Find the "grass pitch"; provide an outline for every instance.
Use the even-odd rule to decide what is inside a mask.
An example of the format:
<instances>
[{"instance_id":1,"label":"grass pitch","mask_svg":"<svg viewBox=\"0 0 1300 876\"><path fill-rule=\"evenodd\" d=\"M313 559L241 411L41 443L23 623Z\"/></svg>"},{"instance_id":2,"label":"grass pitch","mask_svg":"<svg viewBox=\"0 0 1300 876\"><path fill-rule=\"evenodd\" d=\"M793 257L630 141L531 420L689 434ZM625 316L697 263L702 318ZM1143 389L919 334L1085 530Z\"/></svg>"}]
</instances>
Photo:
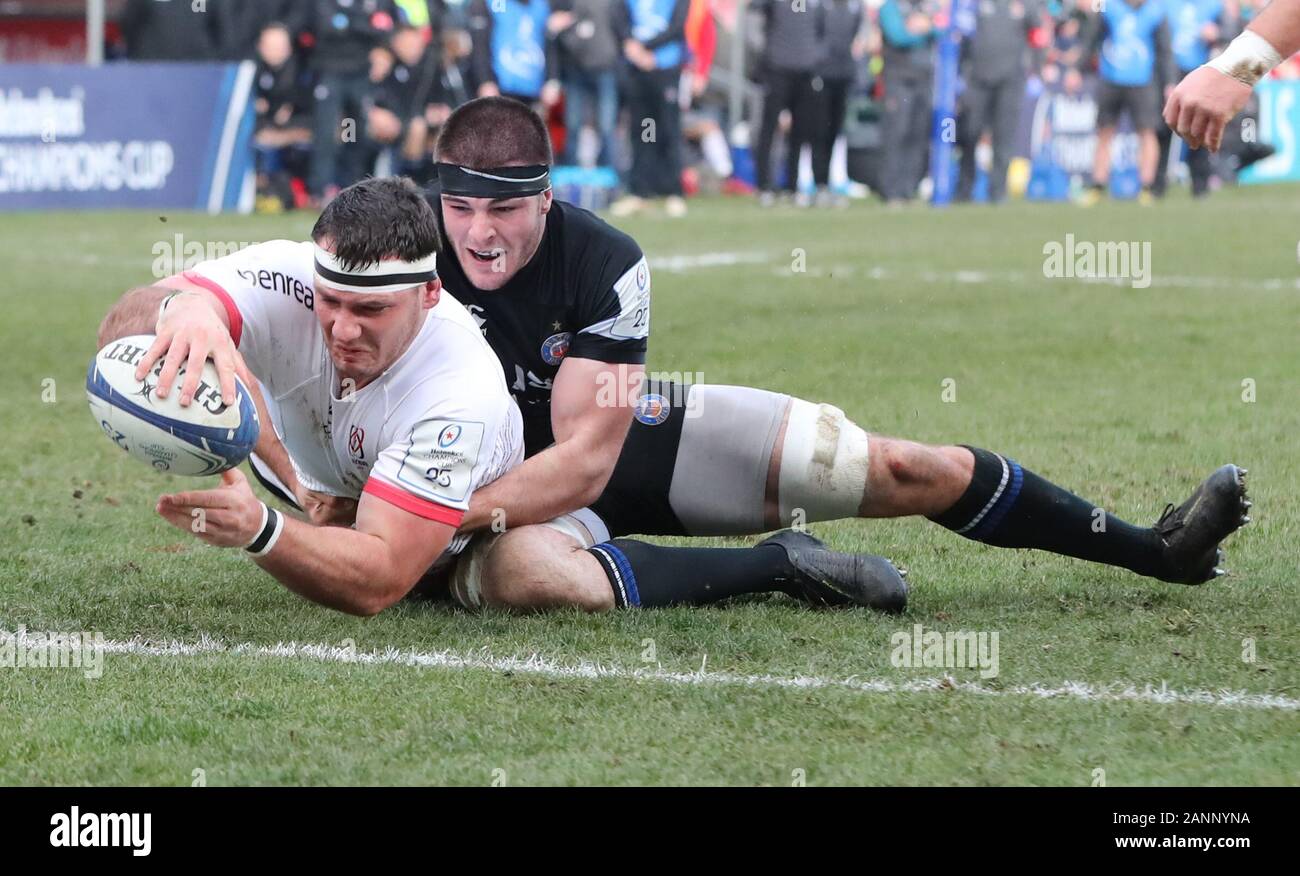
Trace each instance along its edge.
<instances>
[{"instance_id":1,"label":"grass pitch","mask_svg":"<svg viewBox=\"0 0 1300 876\"><path fill-rule=\"evenodd\" d=\"M635 784L1295 784L1300 781L1300 619L1297 605L1300 379L1296 188L1224 191L1205 204L1176 197L1151 209L1112 203L1087 211L1061 205L815 212L723 201L699 203L680 222L650 215L625 224L655 261L651 369L774 389L838 405L868 430L936 442L962 441L996 449L1127 519L1149 523L1223 461L1248 466L1255 522L1228 542L1229 579L1194 589L1043 554L983 548L920 520L824 523L812 529L838 548L883 553L911 570L912 602L904 617L809 610L781 597L713 608L522 617L407 604L365 621L303 603L239 555L188 539L151 512L157 494L180 487L114 449L87 415L82 386L100 316L124 289L147 282L161 246L306 237L313 217L211 217L189 214L33 214L0 216L6 323L0 421L8 452L0 457L0 630L101 632L110 645L98 680L76 669L0 668L0 783L9 784ZM1150 242L1150 287L1044 277L1044 245L1074 240ZM998 632L1000 673L892 665L892 634L925 630Z\"/></svg>"}]
</instances>

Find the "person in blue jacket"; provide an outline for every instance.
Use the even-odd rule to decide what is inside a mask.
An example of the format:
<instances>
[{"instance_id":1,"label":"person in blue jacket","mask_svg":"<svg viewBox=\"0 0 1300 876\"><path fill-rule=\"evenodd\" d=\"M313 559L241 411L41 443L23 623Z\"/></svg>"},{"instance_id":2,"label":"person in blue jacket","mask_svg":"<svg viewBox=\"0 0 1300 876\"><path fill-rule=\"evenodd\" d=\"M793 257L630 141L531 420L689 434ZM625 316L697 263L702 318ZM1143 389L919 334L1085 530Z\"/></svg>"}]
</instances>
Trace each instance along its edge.
<instances>
[{"instance_id":1,"label":"person in blue jacket","mask_svg":"<svg viewBox=\"0 0 1300 876\"><path fill-rule=\"evenodd\" d=\"M1161 82L1166 83L1165 92L1171 92L1175 80L1164 0L1106 0L1091 23L1079 61L1081 67L1088 65L1097 55L1099 80L1096 93L1098 129L1092 182L1080 199L1086 207L1100 200L1109 182L1113 139L1121 116L1126 112L1139 136L1138 170L1142 188L1138 201L1145 204L1154 200L1151 190L1159 154L1156 132L1161 110Z\"/></svg>"}]
</instances>

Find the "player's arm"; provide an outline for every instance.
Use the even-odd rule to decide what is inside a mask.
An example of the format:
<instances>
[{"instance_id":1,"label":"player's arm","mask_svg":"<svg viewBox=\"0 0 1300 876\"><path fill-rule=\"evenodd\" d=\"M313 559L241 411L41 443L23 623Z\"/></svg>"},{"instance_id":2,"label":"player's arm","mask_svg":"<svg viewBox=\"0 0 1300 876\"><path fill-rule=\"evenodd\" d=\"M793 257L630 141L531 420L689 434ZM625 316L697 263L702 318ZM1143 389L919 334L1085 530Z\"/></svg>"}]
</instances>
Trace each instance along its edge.
<instances>
[{"instance_id":1,"label":"player's arm","mask_svg":"<svg viewBox=\"0 0 1300 876\"><path fill-rule=\"evenodd\" d=\"M110 310L100 325L98 339L100 348L117 338L135 334L156 334L155 341L141 361L135 376L142 381L159 358L166 356L155 392L162 399L169 394L181 364L186 363L186 376L181 385L181 405L188 405L196 391L204 360L211 357L218 372L223 402L232 403L235 397L234 375L238 374L248 389L263 427L253 450L302 503L303 495L289 456L270 424L271 419L258 385L239 352L231 331L231 312L226 302L210 290L182 275L172 275L153 286L137 288L126 293ZM160 309L165 299L168 305L160 315Z\"/></svg>"},{"instance_id":2,"label":"player's arm","mask_svg":"<svg viewBox=\"0 0 1300 876\"><path fill-rule=\"evenodd\" d=\"M240 358L231 331L231 322L226 306L216 294L181 275L174 275L161 280L157 285L129 290L110 310L99 327L99 343L101 347L114 339L133 334L156 334L156 339L137 367L136 379L143 379L160 357L165 357L156 392L159 398L167 398L180 367L186 365L186 376L181 385L181 405L188 405L197 389L203 361L211 357L218 370L222 400L229 405L235 396L234 378ZM159 312L165 299L167 303L165 311Z\"/></svg>"},{"instance_id":3,"label":"player's arm","mask_svg":"<svg viewBox=\"0 0 1300 876\"><path fill-rule=\"evenodd\" d=\"M1283 60L1300 50L1300 0L1273 0L1222 53L1184 78L1167 101L1164 111L1165 122L1194 149L1204 146L1212 151L1219 150L1225 126L1245 105L1255 84Z\"/></svg>"},{"instance_id":4,"label":"player's arm","mask_svg":"<svg viewBox=\"0 0 1300 876\"><path fill-rule=\"evenodd\" d=\"M332 527L318 527L281 515L278 522L279 531L269 551L255 558L256 563L292 591L312 601L347 613L364 616L374 615L403 598L448 546L456 530L453 525L414 514L369 493L363 493L358 506L355 530ZM220 488L160 497L156 510L169 522L215 546L242 548L272 536L276 525L239 470L224 472Z\"/></svg>"},{"instance_id":5,"label":"player's arm","mask_svg":"<svg viewBox=\"0 0 1300 876\"><path fill-rule=\"evenodd\" d=\"M1300 0L1272 0L1261 13L1256 16L1247 28L1266 40L1284 59L1300 50Z\"/></svg>"},{"instance_id":6,"label":"player's arm","mask_svg":"<svg viewBox=\"0 0 1300 876\"><path fill-rule=\"evenodd\" d=\"M592 504L605 488L616 463L631 422L634 401L644 373L643 365L627 365L570 357L564 360L554 379L551 397L552 427L556 443L472 494L469 512L460 526L463 531L485 528L493 522L499 508L504 513L506 526L513 527L543 522Z\"/></svg>"}]
</instances>

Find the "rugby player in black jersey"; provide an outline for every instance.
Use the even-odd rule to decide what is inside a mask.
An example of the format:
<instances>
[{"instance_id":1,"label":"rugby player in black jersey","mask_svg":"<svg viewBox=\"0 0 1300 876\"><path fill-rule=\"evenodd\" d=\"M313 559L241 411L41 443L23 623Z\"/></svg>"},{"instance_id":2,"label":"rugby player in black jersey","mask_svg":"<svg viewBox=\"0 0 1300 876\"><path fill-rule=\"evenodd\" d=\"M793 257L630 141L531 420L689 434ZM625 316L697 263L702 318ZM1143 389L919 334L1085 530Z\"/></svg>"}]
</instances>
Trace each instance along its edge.
<instances>
[{"instance_id":1,"label":"rugby player in black jersey","mask_svg":"<svg viewBox=\"0 0 1300 876\"><path fill-rule=\"evenodd\" d=\"M817 577L817 561L856 559L830 553L809 535L790 532L750 549L666 548L621 537L632 534L708 535L758 533L797 523L852 517L924 516L970 539L1002 547L1034 548L1121 567L1166 581L1197 584L1222 576L1220 542L1249 520L1243 469L1227 464L1210 475L1180 507L1169 506L1154 526L1133 526L1034 474L1005 456L970 446L932 446L866 433L836 408L748 387L646 384L633 407L608 390L633 383L643 367L650 322L650 271L635 241L584 210L552 199L547 176L552 155L546 129L530 108L504 98L483 98L462 106L449 118L439 138L439 183L429 192L446 237L440 270L445 288L475 314L524 413L527 461L474 495L464 529L509 529L503 536L481 538L457 571L454 589L460 601L533 608L575 604L589 609L708 601L737 593L788 587L790 577Z\"/></svg>"},{"instance_id":2,"label":"rugby player in black jersey","mask_svg":"<svg viewBox=\"0 0 1300 876\"><path fill-rule=\"evenodd\" d=\"M816 604L860 604L895 610L905 603L906 587L892 566L879 558L835 553L804 532L785 531L750 549L667 548L623 537L632 534L708 535L761 533L788 525L854 517L923 516L968 538L1001 547L1039 549L1124 568L1166 581L1199 584L1223 575L1221 541L1249 520L1243 468L1223 465L1149 528L1131 525L996 453L970 446L932 446L867 433L834 407L753 388L709 385L639 384L649 327L649 271L636 243L587 212L552 199L548 178L551 155L547 131L533 111L509 98L481 98L458 108L443 128L439 143L439 183L430 194L446 239L439 267L446 289L474 313L525 416L526 461L473 495L461 530L481 530L452 573L451 591L462 604L534 609L572 605L590 609L708 602L738 594L779 590ZM349 522L350 502L316 495L308 511L316 522Z\"/></svg>"}]
</instances>

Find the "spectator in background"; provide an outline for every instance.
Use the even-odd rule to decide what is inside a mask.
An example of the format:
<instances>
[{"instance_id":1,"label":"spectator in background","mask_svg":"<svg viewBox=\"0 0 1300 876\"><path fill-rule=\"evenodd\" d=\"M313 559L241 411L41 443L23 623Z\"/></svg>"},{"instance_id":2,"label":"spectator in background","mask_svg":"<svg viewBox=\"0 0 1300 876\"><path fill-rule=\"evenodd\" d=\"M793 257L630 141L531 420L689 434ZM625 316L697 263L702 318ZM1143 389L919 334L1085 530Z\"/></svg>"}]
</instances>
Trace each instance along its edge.
<instances>
[{"instance_id":1,"label":"spectator in background","mask_svg":"<svg viewBox=\"0 0 1300 876\"><path fill-rule=\"evenodd\" d=\"M614 0L612 23L626 59L625 84L632 162L627 178L629 194L611 205L611 214L624 217L641 209L646 199L665 198L665 213L674 218L687 213L681 187L683 134L679 98L680 79L686 58L685 26L691 0Z\"/></svg>"},{"instance_id":2,"label":"spectator in background","mask_svg":"<svg viewBox=\"0 0 1300 876\"><path fill-rule=\"evenodd\" d=\"M1219 19L1223 12L1223 0L1167 0L1167 11L1171 50L1176 68L1175 84L1209 59L1211 49L1220 36ZM1209 193L1209 182L1213 167L1209 149L1188 149L1187 161L1191 177L1191 189L1194 197L1203 197ZM1163 196L1167 187L1168 166L1172 143L1172 130L1161 118L1157 123L1157 137L1159 144L1159 155L1152 185L1152 193L1158 197Z\"/></svg>"},{"instance_id":3,"label":"spectator in background","mask_svg":"<svg viewBox=\"0 0 1300 876\"><path fill-rule=\"evenodd\" d=\"M683 125L684 151L697 145L706 172L711 178L706 183L716 182L718 188L735 193L752 193L752 187L732 177L734 169L730 145L720 123L723 113L716 92L710 96L708 89L712 67L717 47L717 26L711 10L712 0L691 0L685 27L685 34L689 60L683 71L680 101L683 107ZM690 159L684 154L684 188L689 181L697 191L701 188L700 174L692 168Z\"/></svg>"},{"instance_id":4,"label":"spectator in background","mask_svg":"<svg viewBox=\"0 0 1300 876\"><path fill-rule=\"evenodd\" d=\"M1165 82L1165 98L1172 90L1175 79L1163 0L1112 0L1101 8L1083 41L1082 63L1088 64L1100 46L1099 81L1096 94L1098 127L1092 182L1080 199L1082 206L1094 205L1104 196L1109 182L1112 145L1120 116L1127 111L1139 138L1139 175L1142 187L1138 202L1149 205L1159 151L1155 130L1160 121L1161 103L1160 84Z\"/></svg>"},{"instance_id":5,"label":"spectator in background","mask_svg":"<svg viewBox=\"0 0 1300 876\"><path fill-rule=\"evenodd\" d=\"M308 188L316 201L327 200L342 186L351 184L364 174L365 146L356 142L363 135L372 86L369 75L371 50L384 44L394 27L397 10L392 0L313 0L309 25L315 41L310 63L318 78L314 90L313 127L313 152Z\"/></svg>"},{"instance_id":6,"label":"spectator in background","mask_svg":"<svg viewBox=\"0 0 1300 876\"><path fill-rule=\"evenodd\" d=\"M618 0L552 0L552 12L546 28L555 42L564 98L565 145L560 164L579 165L578 149L581 131L590 115L600 142L596 165L613 166L616 157L615 136L619 110L618 67L621 51L611 20L611 5Z\"/></svg>"},{"instance_id":7,"label":"spectator in background","mask_svg":"<svg viewBox=\"0 0 1300 876\"><path fill-rule=\"evenodd\" d=\"M127 0L120 20L128 61L202 61L215 59L217 55L217 29L212 16L205 12L196 12L192 7L191 0Z\"/></svg>"},{"instance_id":8,"label":"spectator in background","mask_svg":"<svg viewBox=\"0 0 1300 876\"><path fill-rule=\"evenodd\" d=\"M880 9L879 17L883 40L883 75L884 85L882 195L888 204L897 205L913 198L926 172L931 125L933 74L935 59L935 44L940 28L928 10L928 0L886 0Z\"/></svg>"},{"instance_id":9,"label":"spectator in background","mask_svg":"<svg viewBox=\"0 0 1300 876\"><path fill-rule=\"evenodd\" d=\"M1030 44L1036 39L1038 47L1046 47L1048 20L1039 0L981 0L976 5L976 31L963 41L961 65L965 88L960 101L962 144L957 201L971 200L976 172L976 147L986 131L991 132L992 158L988 180L988 199L991 204L1005 201L1008 169L1014 148L1029 70L1038 66L1030 63Z\"/></svg>"},{"instance_id":10,"label":"spectator in background","mask_svg":"<svg viewBox=\"0 0 1300 876\"><path fill-rule=\"evenodd\" d=\"M386 74L377 85L368 118L369 136L375 143L396 148L394 174L412 177L423 185L430 178L432 138L430 132L438 129L451 112L442 82L441 38L432 22L428 28L437 38L427 39L426 30L404 24L398 27L391 41L392 62Z\"/></svg>"},{"instance_id":11,"label":"spectator in background","mask_svg":"<svg viewBox=\"0 0 1300 876\"><path fill-rule=\"evenodd\" d=\"M775 202L775 190L772 179L772 149L782 110L790 111L791 123L786 152L785 173L782 191L792 194L796 188L800 145L813 140L812 134L814 98L812 92L812 68L818 59L819 47L824 31L823 0L806 0L802 5L787 0L751 0L750 9L763 17L764 43L759 63L764 97L754 155L760 205L769 206Z\"/></svg>"},{"instance_id":12,"label":"spectator in background","mask_svg":"<svg viewBox=\"0 0 1300 876\"><path fill-rule=\"evenodd\" d=\"M830 191L829 183L831 158L834 146L844 127L848 93L855 79L858 65L866 52L866 40L863 30L865 11L862 0L824 0L825 20L820 59L812 83L812 89L816 103L813 128L812 167L817 193L815 202L820 206L846 206L847 202Z\"/></svg>"},{"instance_id":13,"label":"spectator in background","mask_svg":"<svg viewBox=\"0 0 1300 876\"><path fill-rule=\"evenodd\" d=\"M549 107L559 99L559 84L556 78L554 54L547 40L546 27L551 10L547 0L471 0L468 11L468 24L473 43L471 66L478 96L503 95L531 105L541 102Z\"/></svg>"},{"instance_id":14,"label":"spectator in background","mask_svg":"<svg viewBox=\"0 0 1300 876\"><path fill-rule=\"evenodd\" d=\"M311 118L312 92L309 77L293 53L292 36L287 25L278 22L265 25L255 43L258 66L255 82L255 101L256 123L254 139L257 162L257 187L260 209L276 211L297 206L292 180L303 176L306 169L306 147L311 141Z\"/></svg>"},{"instance_id":15,"label":"spectator in background","mask_svg":"<svg viewBox=\"0 0 1300 876\"><path fill-rule=\"evenodd\" d=\"M256 49L265 28L272 23L283 24L293 38L305 28L307 15L310 10L310 3L299 0L205 0L207 12L214 30L216 45L216 56L223 60L236 61L256 58Z\"/></svg>"}]
</instances>

